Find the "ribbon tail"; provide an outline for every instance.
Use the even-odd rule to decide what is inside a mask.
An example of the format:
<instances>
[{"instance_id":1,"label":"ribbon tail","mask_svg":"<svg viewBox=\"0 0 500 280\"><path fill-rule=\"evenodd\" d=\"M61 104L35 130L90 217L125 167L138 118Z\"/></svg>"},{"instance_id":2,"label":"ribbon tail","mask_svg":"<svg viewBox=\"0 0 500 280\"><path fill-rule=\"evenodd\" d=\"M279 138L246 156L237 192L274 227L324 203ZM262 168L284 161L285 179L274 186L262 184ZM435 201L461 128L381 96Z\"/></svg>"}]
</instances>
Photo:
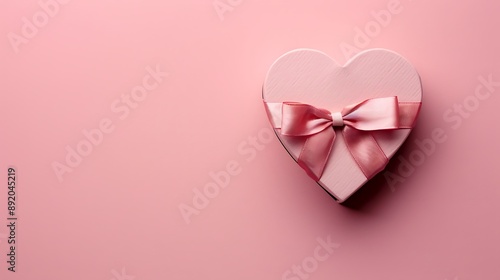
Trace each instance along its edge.
<instances>
[{"instance_id":1,"label":"ribbon tail","mask_svg":"<svg viewBox=\"0 0 500 280\"><path fill-rule=\"evenodd\" d=\"M347 148L361 170L367 179L371 179L378 173L384 169L389 160L373 136L370 131L361 131L346 125L343 130L343 134Z\"/></svg>"},{"instance_id":2,"label":"ribbon tail","mask_svg":"<svg viewBox=\"0 0 500 280\"><path fill-rule=\"evenodd\" d=\"M300 167L302 167L310 177L316 181L319 181L330 155L336 135L334 130L332 127L328 127L320 132L316 134L309 136L305 142L297 161Z\"/></svg>"}]
</instances>

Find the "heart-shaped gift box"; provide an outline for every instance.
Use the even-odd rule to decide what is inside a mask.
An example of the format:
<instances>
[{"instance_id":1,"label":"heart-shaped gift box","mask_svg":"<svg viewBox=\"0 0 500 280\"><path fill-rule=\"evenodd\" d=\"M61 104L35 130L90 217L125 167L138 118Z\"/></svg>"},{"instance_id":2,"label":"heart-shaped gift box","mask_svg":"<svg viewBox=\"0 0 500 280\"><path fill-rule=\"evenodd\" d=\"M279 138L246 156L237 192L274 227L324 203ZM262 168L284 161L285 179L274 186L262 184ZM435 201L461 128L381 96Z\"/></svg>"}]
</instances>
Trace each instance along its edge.
<instances>
[{"instance_id":1,"label":"heart-shaped gift box","mask_svg":"<svg viewBox=\"0 0 500 280\"><path fill-rule=\"evenodd\" d=\"M342 66L320 51L308 49L300 49L286 53L275 61L268 72L263 88L263 98L268 116L278 138L291 156L307 173L313 179L339 202L343 202L383 168L403 143L411 131L419 112L422 98L422 88L418 73L408 61L398 54L389 50L379 49L366 50L358 54Z\"/></svg>"}]
</instances>

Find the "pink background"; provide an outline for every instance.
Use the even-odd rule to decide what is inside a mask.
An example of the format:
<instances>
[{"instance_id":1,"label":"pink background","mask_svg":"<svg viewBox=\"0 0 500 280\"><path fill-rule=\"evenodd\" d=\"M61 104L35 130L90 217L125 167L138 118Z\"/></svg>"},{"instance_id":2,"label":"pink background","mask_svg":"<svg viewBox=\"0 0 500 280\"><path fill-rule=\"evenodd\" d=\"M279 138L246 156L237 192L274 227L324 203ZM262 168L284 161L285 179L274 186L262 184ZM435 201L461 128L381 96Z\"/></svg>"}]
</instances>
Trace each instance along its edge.
<instances>
[{"instance_id":1,"label":"pink background","mask_svg":"<svg viewBox=\"0 0 500 280\"><path fill-rule=\"evenodd\" d=\"M0 35L1 73L0 132L0 239L0 279L92 279L96 280L199 279L306 279L285 271L312 258L319 239L329 237L340 246L306 276L310 279L449 279L499 279L500 231L500 193L498 109L500 86L492 87L492 95L463 117L447 111L473 97L480 76L500 81L498 28L500 4L494 1L447 1L400 0L401 9L359 49L379 47L395 50L412 62L422 76L425 101L417 127L387 169L397 175L400 157L408 159L418 148L413 141L429 138L435 129L443 129L447 137L404 182L390 186L381 173L361 189L346 205L339 205L301 171L276 139L251 145L252 138L270 128L261 101L261 87L268 68L275 59L288 50L305 47L319 49L344 64L346 58L339 47L341 43L355 45L355 27L363 29L373 21L372 11L386 10L390 0L362 1L219 1L233 6L219 17L212 0L159 1L70 1L59 8L37 32L17 47L8 41L12 33L22 36L23 17L30 19L42 9L36 0L19 0L0 3ZM54 161L64 163L67 145L74 148L83 138L82 129L94 129L108 117L115 127L60 183L52 167ZM178 207L182 204L193 206L193 193L214 180L208 174L221 171L234 161L239 164L238 174L187 224ZM6 271L7 166L17 167L17 273ZM145 68L158 66L169 75L123 120L111 110L111 104L140 84L148 73ZM445 113L454 118L452 122L443 118Z\"/></svg>"}]
</instances>

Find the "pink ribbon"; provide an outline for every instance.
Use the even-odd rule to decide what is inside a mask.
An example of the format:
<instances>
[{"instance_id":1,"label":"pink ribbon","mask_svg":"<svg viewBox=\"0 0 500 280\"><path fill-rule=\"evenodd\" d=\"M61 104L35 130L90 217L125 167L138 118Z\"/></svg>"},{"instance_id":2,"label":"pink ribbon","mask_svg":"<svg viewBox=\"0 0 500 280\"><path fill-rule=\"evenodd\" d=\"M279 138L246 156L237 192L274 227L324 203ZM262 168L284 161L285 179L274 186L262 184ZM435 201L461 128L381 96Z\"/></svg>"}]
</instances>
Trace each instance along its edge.
<instances>
[{"instance_id":1,"label":"pink ribbon","mask_svg":"<svg viewBox=\"0 0 500 280\"><path fill-rule=\"evenodd\" d=\"M273 103L265 103L269 118L276 128L281 128L280 135L296 137L306 137L297 161L310 177L317 181L321 178L332 149L336 136L334 127L343 127L342 133L349 152L368 180L385 168L388 162L387 157L370 131L402 129L412 128L421 106L421 102L398 102L397 96L389 97L368 99L357 104L347 106L339 112L332 113L324 109L320 109L310 105L295 102Z\"/></svg>"}]
</instances>

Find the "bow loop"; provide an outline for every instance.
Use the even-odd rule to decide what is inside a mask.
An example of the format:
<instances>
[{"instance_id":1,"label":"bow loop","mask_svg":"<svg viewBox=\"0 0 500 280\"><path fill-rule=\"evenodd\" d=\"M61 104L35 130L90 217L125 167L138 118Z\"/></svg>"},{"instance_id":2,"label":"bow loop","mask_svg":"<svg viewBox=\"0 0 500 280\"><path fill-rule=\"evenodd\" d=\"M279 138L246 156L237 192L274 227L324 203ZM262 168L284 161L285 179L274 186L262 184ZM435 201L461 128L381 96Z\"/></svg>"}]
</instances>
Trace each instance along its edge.
<instances>
[{"instance_id":1,"label":"bow loop","mask_svg":"<svg viewBox=\"0 0 500 280\"><path fill-rule=\"evenodd\" d=\"M368 131L394 129L399 128L399 111L398 100L396 96L391 97L369 99L354 105L346 106L342 111L343 119L345 124L350 126L359 130Z\"/></svg>"},{"instance_id":2,"label":"bow loop","mask_svg":"<svg viewBox=\"0 0 500 280\"><path fill-rule=\"evenodd\" d=\"M304 136L316 134L324 130L332 125L332 120L330 112L324 109L317 108L310 105L294 102L284 102L282 108L282 115L281 134L289 136Z\"/></svg>"}]
</instances>

